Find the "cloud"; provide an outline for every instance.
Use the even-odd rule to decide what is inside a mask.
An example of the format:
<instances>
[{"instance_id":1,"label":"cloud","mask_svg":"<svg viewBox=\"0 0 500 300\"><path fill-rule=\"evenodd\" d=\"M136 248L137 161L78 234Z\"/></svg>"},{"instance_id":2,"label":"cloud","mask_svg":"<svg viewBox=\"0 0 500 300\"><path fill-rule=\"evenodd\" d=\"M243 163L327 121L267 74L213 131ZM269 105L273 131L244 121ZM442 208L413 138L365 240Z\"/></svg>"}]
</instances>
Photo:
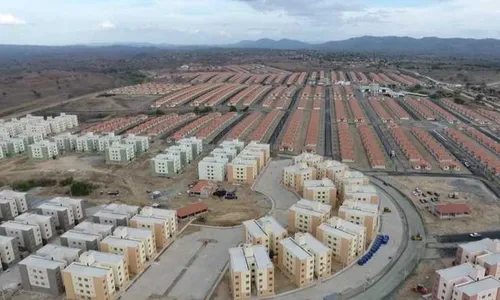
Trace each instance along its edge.
<instances>
[{"instance_id":1,"label":"cloud","mask_svg":"<svg viewBox=\"0 0 500 300\"><path fill-rule=\"evenodd\" d=\"M107 30L116 28L116 25L109 21L105 21L101 23L100 22L99 27L102 29Z\"/></svg>"},{"instance_id":2,"label":"cloud","mask_svg":"<svg viewBox=\"0 0 500 300\"><path fill-rule=\"evenodd\" d=\"M4 14L0 13L0 25L23 25L27 23L26 21L14 16L15 15L9 14Z\"/></svg>"},{"instance_id":3,"label":"cloud","mask_svg":"<svg viewBox=\"0 0 500 300\"><path fill-rule=\"evenodd\" d=\"M358 11L364 8L355 1L335 0L234 0L237 1L246 3L256 10L267 12L272 11L281 11L291 16L306 17L325 17L334 15L338 15L346 11Z\"/></svg>"}]
</instances>

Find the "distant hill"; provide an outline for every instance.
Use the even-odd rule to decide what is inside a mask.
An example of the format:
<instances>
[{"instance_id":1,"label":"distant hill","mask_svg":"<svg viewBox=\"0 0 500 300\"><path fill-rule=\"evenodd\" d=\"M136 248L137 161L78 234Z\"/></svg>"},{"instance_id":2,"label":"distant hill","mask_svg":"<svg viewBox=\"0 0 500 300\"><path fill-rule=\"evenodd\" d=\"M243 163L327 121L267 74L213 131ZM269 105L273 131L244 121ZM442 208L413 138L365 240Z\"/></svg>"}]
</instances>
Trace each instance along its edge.
<instances>
[{"instance_id":1,"label":"distant hill","mask_svg":"<svg viewBox=\"0 0 500 300\"><path fill-rule=\"evenodd\" d=\"M291 50L308 49L338 51L377 52L396 53L421 54L444 55L477 55L500 56L500 40L494 39L436 38L438 37L427 37L419 39L408 37L402 37L390 36L384 37L364 36L338 41L333 41L317 44L311 44L299 41L283 39L282 40L262 39L254 41L242 41L238 43L224 46L226 47L247 48Z\"/></svg>"}]
</instances>

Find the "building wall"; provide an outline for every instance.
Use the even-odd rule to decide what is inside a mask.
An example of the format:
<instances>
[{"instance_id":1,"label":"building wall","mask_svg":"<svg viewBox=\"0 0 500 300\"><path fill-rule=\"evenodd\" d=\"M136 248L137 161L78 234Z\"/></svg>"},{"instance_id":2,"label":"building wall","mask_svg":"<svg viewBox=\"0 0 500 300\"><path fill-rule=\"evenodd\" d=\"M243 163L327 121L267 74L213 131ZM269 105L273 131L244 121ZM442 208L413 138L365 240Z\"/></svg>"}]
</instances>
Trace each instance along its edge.
<instances>
[{"instance_id":1,"label":"building wall","mask_svg":"<svg viewBox=\"0 0 500 300\"><path fill-rule=\"evenodd\" d=\"M24 290L51 294L52 295L57 296L63 293L64 291L61 274L61 270L59 268L54 270L28 266L21 264L19 266L19 271L21 279L21 283Z\"/></svg>"}]
</instances>

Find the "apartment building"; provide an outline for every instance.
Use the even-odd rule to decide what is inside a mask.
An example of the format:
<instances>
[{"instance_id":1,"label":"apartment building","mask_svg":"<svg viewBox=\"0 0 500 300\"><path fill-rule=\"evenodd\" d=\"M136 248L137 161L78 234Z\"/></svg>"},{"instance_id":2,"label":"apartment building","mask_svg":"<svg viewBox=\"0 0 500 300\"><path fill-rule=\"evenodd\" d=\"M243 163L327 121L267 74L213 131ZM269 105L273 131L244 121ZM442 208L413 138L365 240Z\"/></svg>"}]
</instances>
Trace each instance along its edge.
<instances>
[{"instance_id":1,"label":"apartment building","mask_svg":"<svg viewBox=\"0 0 500 300\"><path fill-rule=\"evenodd\" d=\"M489 276L493 276L495 278L500 279L500 253L493 253L489 252L487 253L476 257L476 264L477 264L485 268L485 274Z\"/></svg>"},{"instance_id":2,"label":"apartment building","mask_svg":"<svg viewBox=\"0 0 500 300\"><path fill-rule=\"evenodd\" d=\"M28 211L27 197L27 193L23 192L18 192L11 190L4 190L0 191L0 200L4 199L5 200L12 199L15 201L15 205L17 209L18 214L21 214L27 211Z\"/></svg>"},{"instance_id":3,"label":"apartment building","mask_svg":"<svg viewBox=\"0 0 500 300\"><path fill-rule=\"evenodd\" d=\"M358 201L360 202L374 204L379 204L379 196L377 191L375 187L371 184L363 185L350 184L345 186L344 195L344 200Z\"/></svg>"},{"instance_id":4,"label":"apartment building","mask_svg":"<svg viewBox=\"0 0 500 300\"><path fill-rule=\"evenodd\" d=\"M81 249L62 246L57 245L53 244L48 244L36 251L36 256L44 257L49 259L61 261L65 261L68 265L78 260L79 256L83 251Z\"/></svg>"},{"instance_id":5,"label":"apartment building","mask_svg":"<svg viewBox=\"0 0 500 300\"><path fill-rule=\"evenodd\" d=\"M93 222L108 225L112 225L113 227L120 226L128 226L129 224L130 218L139 212L139 206L134 206L122 204L109 204L99 211L92 216Z\"/></svg>"},{"instance_id":6,"label":"apartment building","mask_svg":"<svg viewBox=\"0 0 500 300\"><path fill-rule=\"evenodd\" d=\"M70 133L64 133L56 136L53 139L57 146L58 151L59 153L66 152L72 152L77 150L77 142L78 136Z\"/></svg>"},{"instance_id":7,"label":"apartment building","mask_svg":"<svg viewBox=\"0 0 500 300\"><path fill-rule=\"evenodd\" d=\"M146 261L146 255L145 244L140 240L125 238L120 238L112 236L107 236L100 244L100 251L109 253L118 254L122 254L126 256L127 263L128 265L129 273L135 275L140 273L144 269Z\"/></svg>"},{"instance_id":8,"label":"apartment building","mask_svg":"<svg viewBox=\"0 0 500 300\"><path fill-rule=\"evenodd\" d=\"M454 297L454 289L459 286L465 284L478 281L485 277L485 269L478 265L474 265L470 263L464 263L466 264L459 265L444 269L436 270L432 287L432 295L431 299L436 300L446 300L463 299L461 298Z\"/></svg>"},{"instance_id":9,"label":"apartment building","mask_svg":"<svg viewBox=\"0 0 500 300\"><path fill-rule=\"evenodd\" d=\"M3 152L6 156L9 155L21 154L27 151L24 142L25 141L21 138L10 137L10 138L2 140L0 140L0 147L2 148Z\"/></svg>"},{"instance_id":10,"label":"apartment building","mask_svg":"<svg viewBox=\"0 0 500 300\"><path fill-rule=\"evenodd\" d=\"M145 136L139 136L132 134L128 134L122 141L122 143L132 145L135 153L139 155L148 151L149 147L149 137Z\"/></svg>"},{"instance_id":11,"label":"apartment building","mask_svg":"<svg viewBox=\"0 0 500 300\"><path fill-rule=\"evenodd\" d=\"M104 150L105 154L105 159L107 164L127 164L135 159L135 155L134 146L130 144L122 144L118 142L114 142L108 147Z\"/></svg>"},{"instance_id":12,"label":"apartment building","mask_svg":"<svg viewBox=\"0 0 500 300\"><path fill-rule=\"evenodd\" d=\"M227 158L229 162L236 158L240 152L237 148L231 145L226 145L225 147L221 147L213 149L210 153L210 156L218 158Z\"/></svg>"},{"instance_id":13,"label":"apartment building","mask_svg":"<svg viewBox=\"0 0 500 300\"><path fill-rule=\"evenodd\" d=\"M49 199L49 203L57 205L64 207L70 207L72 208L74 217L76 222L80 222L84 220L86 216L85 217L85 212L82 205L84 200L82 199L73 198L67 197L56 197L50 200Z\"/></svg>"},{"instance_id":14,"label":"apartment building","mask_svg":"<svg viewBox=\"0 0 500 300\"><path fill-rule=\"evenodd\" d=\"M190 137L188 138L184 138L177 141L178 145L184 145L189 146L192 150L192 157L195 158L202 154L203 148L203 142L202 140L195 137Z\"/></svg>"},{"instance_id":15,"label":"apartment building","mask_svg":"<svg viewBox=\"0 0 500 300\"><path fill-rule=\"evenodd\" d=\"M151 207L144 207L139 214L133 217L130 222L130 227L139 228L143 228L152 229L154 232L154 236L156 240L156 245L158 249L162 249L177 233L177 212L173 210L156 209Z\"/></svg>"},{"instance_id":16,"label":"apartment building","mask_svg":"<svg viewBox=\"0 0 500 300\"><path fill-rule=\"evenodd\" d=\"M22 139L26 149L29 145L34 144L43 141L43 135L40 133L23 133L25 134L20 134L16 135L16 138Z\"/></svg>"},{"instance_id":17,"label":"apartment building","mask_svg":"<svg viewBox=\"0 0 500 300\"><path fill-rule=\"evenodd\" d=\"M17 242L15 237L10 236L6 236L0 235L0 259L3 269L6 269L18 262L20 258L20 255Z\"/></svg>"},{"instance_id":18,"label":"apartment building","mask_svg":"<svg viewBox=\"0 0 500 300\"><path fill-rule=\"evenodd\" d=\"M289 225L288 230L291 232L304 232L315 233L318 226L322 223L326 222L330 217L331 209L331 205L325 204L320 202L302 199L293 205L289 209Z\"/></svg>"},{"instance_id":19,"label":"apartment building","mask_svg":"<svg viewBox=\"0 0 500 300\"><path fill-rule=\"evenodd\" d=\"M358 171L345 171L343 177L339 178L339 182L337 186L339 196L343 201L344 193L345 189L346 191L346 186L350 185L352 189L354 185L355 186L363 186L369 184L369 178L367 177L362 173Z\"/></svg>"},{"instance_id":20,"label":"apartment building","mask_svg":"<svg viewBox=\"0 0 500 300\"><path fill-rule=\"evenodd\" d=\"M342 219L338 217L333 217L326 222L321 224L316 231L316 238L321 242L332 250L332 259L338 261L344 265L348 265L356 259L356 258L364 253L366 242L366 227Z\"/></svg>"},{"instance_id":21,"label":"apartment building","mask_svg":"<svg viewBox=\"0 0 500 300\"><path fill-rule=\"evenodd\" d=\"M56 228L65 231L69 230L74 227L75 223L75 218L73 208L70 206L63 206L48 202L49 203L44 203L36 207L37 213L45 216L49 216L53 217L55 224Z\"/></svg>"},{"instance_id":22,"label":"apartment building","mask_svg":"<svg viewBox=\"0 0 500 300\"><path fill-rule=\"evenodd\" d=\"M154 231L150 229L146 229L129 227L119 226L113 231L113 236L123 238L140 240L145 244L146 258L147 260L151 260L157 253L156 248L156 241Z\"/></svg>"},{"instance_id":23,"label":"apartment building","mask_svg":"<svg viewBox=\"0 0 500 300\"><path fill-rule=\"evenodd\" d=\"M18 208L14 199L10 198L0 198L0 218L3 220L11 220L19 214Z\"/></svg>"},{"instance_id":24,"label":"apartment building","mask_svg":"<svg viewBox=\"0 0 500 300\"><path fill-rule=\"evenodd\" d=\"M488 276L484 278L477 281L473 281L465 283L455 286L453 294L453 300L466 300L475 299L494 300L499 299L500 295L500 282L498 279L491 276Z\"/></svg>"},{"instance_id":25,"label":"apartment building","mask_svg":"<svg viewBox=\"0 0 500 300\"><path fill-rule=\"evenodd\" d=\"M238 155L245 147L245 145L244 141L241 141L237 139L232 139L234 140L226 140L219 144L219 147L222 148L232 148L236 149Z\"/></svg>"},{"instance_id":26,"label":"apartment building","mask_svg":"<svg viewBox=\"0 0 500 300\"><path fill-rule=\"evenodd\" d=\"M123 254L117 254L107 253L95 251L88 251L81 254L79 258L79 262L85 265L90 266L94 266L98 267L109 268L112 270L115 284L115 290L123 290L129 281L129 276L127 263L126 258Z\"/></svg>"},{"instance_id":27,"label":"apartment building","mask_svg":"<svg viewBox=\"0 0 500 300\"><path fill-rule=\"evenodd\" d=\"M171 178L181 173L182 169L181 159L180 156L173 152L168 152L164 154L159 154L150 160L150 165L151 175L157 177L164 177Z\"/></svg>"},{"instance_id":28,"label":"apartment building","mask_svg":"<svg viewBox=\"0 0 500 300\"><path fill-rule=\"evenodd\" d=\"M67 299L72 300L88 299L105 300L112 300L115 293L115 284L112 269L110 268L95 266L91 266L80 263L73 263L62 271L62 277L64 284Z\"/></svg>"},{"instance_id":29,"label":"apartment building","mask_svg":"<svg viewBox=\"0 0 500 300\"><path fill-rule=\"evenodd\" d=\"M333 207L337 207L337 190L335 185L332 180L327 178L324 178L320 180L305 180L304 183L303 191L302 195L304 199L316 201L320 202L324 204L328 204Z\"/></svg>"},{"instance_id":30,"label":"apartment building","mask_svg":"<svg viewBox=\"0 0 500 300\"><path fill-rule=\"evenodd\" d=\"M245 149L255 151L255 150L262 151L264 154L264 165L265 165L269 162L270 158L271 150L270 144L266 144L260 143L256 141L251 141L245 148Z\"/></svg>"},{"instance_id":31,"label":"apartment building","mask_svg":"<svg viewBox=\"0 0 500 300\"><path fill-rule=\"evenodd\" d=\"M85 135L79 136L76 138L75 143L75 148L77 152L93 152L97 151L98 148L99 136L91 132L87 132Z\"/></svg>"},{"instance_id":32,"label":"apartment building","mask_svg":"<svg viewBox=\"0 0 500 300\"><path fill-rule=\"evenodd\" d=\"M278 222L274 218L270 216L266 216L256 220L248 220L243 222L245 234L245 243L249 244L258 245L263 245L269 253L272 258L278 255L278 245L279 241L287 237L287 230Z\"/></svg>"},{"instance_id":33,"label":"apartment building","mask_svg":"<svg viewBox=\"0 0 500 300\"><path fill-rule=\"evenodd\" d=\"M103 238L107 236L112 235L113 231L113 225L107 224L94 223L86 221L84 221L76 225L73 229L73 231L78 231L86 233L95 234L100 235L102 239Z\"/></svg>"},{"instance_id":34,"label":"apartment building","mask_svg":"<svg viewBox=\"0 0 500 300\"><path fill-rule=\"evenodd\" d=\"M116 213L126 214L129 218L139 213L141 207L134 205L120 204L116 203L112 203L107 205L104 207L104 210L109 211Z\"/></svg>"},{"instance_id":35,"label":"apartment building","mask_svg":"<svg viewBox=\"0 0 500 300\"><path fill-rule=\"evenodd\" d=\"M53 142L51 142L47 140L44 140L37 143L29 145L28 148L28 155L30 159L43 160L55 159L59 154L57 146L57 144Z\"/></svg>"},{"instance_id":36,"label":"apartment building","mask_svg":"<svg viewBox=\"0 0 500 300\"><path fill-rule=\"evenodd\" d=\"M242 159L252 161L256 161L257 169L257 173L259 173L263 169L266 164L267 160L266 159L266 153L265 149L255 148L247 146L238 156L239 159Z\"/></svg>"},{"instance_id":37,"label":"apartment building","mask_svg":"<svg viewBox=\"0 0 500 300\"><path fill-rule=\"evenodd\" d=\"M19 271L21 279L21 285L24 290L38 292L47 293L57 297L64 292L64 286L62 280L62 271L66 266L66 262L38 256L36 255L30 255L19 263Z\"/></svg>"},{"instance_id":38,"label":"apartment building","mask_svg":"<svg viewBox=\"0 0 500 300\"><path fill-rule=\"evenodd\" d=\"M198 164L198 176L200 180L205 180L224 181L226 177L226 167L229 162L229 158L207 156L202 159Z\"/></svg>"},{"instance_id":39,"label":"apartment building","mask_svg":"<svg viewBox=\"0 0 500 300\"><path fill-rule=\"evenodd\" d=\"M192 150L188 147L190 146L182 145L175 145L170 147L165 150L165 153L169 154L169 156L174 157L179 159L181 169L187 166L192 160L193 158L189 156L192 155Z\"/></svg>"},{"instance_id":40,"label":"apartment building","mask_svg":"<svg viewBox=\"0 0 500 300\"><path fill-rule=\"evenodd\" d=\"M46 242L52 238L56 233L56 225L55 218L52 216L35 214L33 213L24 213L14 218L16 222L17 221L39 226L41 232L42 240Z\"/></svg>"},{"instance_id":41,"label":"apartment building","mask_svg":"<svg viewBox=\"0 0 500 300\"><path fill-rule=\"evenodd\" d=\"M301 287L310 284L314 278L314 270L315 264L314 259L314 255L300 245L295 239L289 237L280 241L278 245L278 266L297 286Z\"/></svg>"},{"instance_id":42,"label":"apartment building","mask_svg":"<svg viewBox=\"0 0 500 300\"><path fill-rule=\"evenodd\" d=\"M307 152L303 152L303 153L299 155L294 157L294 164L302 164L304 163L308 165L306 166L313 167L317 167L319 163L323 162L324 159L323 156Z\"/></svg>"},{"instance_id":43,"label":"apartment building","mask_svg":"<svg viewBox=\"0 0 500 300\"><path fill-rule=\"evenodd\" d=\"M40 229L38 225L34 225L28 224L24 222L12 221L8 221L0 224L0 235L8 236L16 238L17 244L20 250L24 250L33 253L42 246L42 238Z\"/></svg>"},{"instance_id":44,"label":"apartment building","mask_svg":"<svg viewBox=\"0 0 500 300\"><path fill-rule=\"evenodd\" d=\"M378 208L378 204L362 203L364 202L345 200L338 210L338 216L343 219L356 224L364 226L367 230L367 241L370 242L374 239L378 230L379 214Z\"/></svg>"},{"instance_id":45,"label":"apartment building","mask_svg":"<svg viewBox=\"0 0 500 300\"><path fill-rule=\"evenodd\" d=\"M227 164L227 179L228 183L233 184L253 184L259 172L259 168L258 161L255 157L242 155L243 151L231 162Z\"/></svg>"},{"instance_id":46,"label":"apartment building","mask_svg":"<svg viewBox=\"0 0 500 300\"><path fill-rule=\"evenodd\" d=\"M102 239L102 237L98 234L87 232L75 230L70 230L60 235L60 241L61 245L68 247L76 248L80 249L84 251L95 250L99 250L99 244Z\"/></svg>"},{"instance_id":47,"label":"apartment building","mask_svg":"<svg viewBox=\"0 0 500 300\"><path fill-rule=\"evenodd\" d=\"M105 135L99 136L98 137L95 141L95 151L100 152L98 153L106 152L106 150L114 144L121 144L122 142L122 137L116 135L112 132L110 132ZM129 146L133 147L133 144ZM132 152L135 154L134 150Z\"/></svg>"},{"instance_id":48,"label":"apartment building","mask_svg":"<svg viewBox=\"0 0 500 300\"><path fill-rule=\"evenodd\" d=\"M233 299L250 299L252 296L252 292L255 288L255 295L259 297L273 295L274 293L274 266L270 259L264 246L258 245L249 245L247 244L242 247L232 248L229 249L230 261L230 267L231 287Z\"/></svg>"},{"instance_id":49,"label":"apartment building","mask_svg":"<svg viewBox=\"0 0 500 300\"><path fill-rule=\"evenodd\" d=\"M455 260L455 264L461 264L469 262L472 263L476 263L476 258L487 254L491 254L500 253L500 240L496 239L493 240L488 238L483 239L478 241L460 244L458 245Z\"/></svg>"},{"instance_id":50,"label":"apartment building","mask_svg":"<svg viewBox=\"0 0 500 300\"><path fill-rule=\"evenodd\" d=\"M0 145L0 160L4 159L5 157L6 159L6 153L3 152L3 149ZM0 135L0 142L2 138Z\"/></svg>"},{"instance_id":51,"label":"apartment building","mask_svg":"<svg viewBox=\"0 0 500 300\"><path fill-rule=\"evenodd\" d=\"M296 233L294 238L295 242L314 256L314 273L317 278L323 278L331 275L332 250L326 246L309 233Z\"/></svg>"},{"instance_id":52,"label":"apartment building","mask_svg":"<svg viewBox=\"0 0 500 300\"><path fill-rule=\"evenodd\" d=\"M307 166L308 165L304 163L292 165L284 168L283 175L283 185L299 193L303 192L304 181L308 180L312 180L317 178L317 172L315 168Z\"/></svg>"}]
</instances>

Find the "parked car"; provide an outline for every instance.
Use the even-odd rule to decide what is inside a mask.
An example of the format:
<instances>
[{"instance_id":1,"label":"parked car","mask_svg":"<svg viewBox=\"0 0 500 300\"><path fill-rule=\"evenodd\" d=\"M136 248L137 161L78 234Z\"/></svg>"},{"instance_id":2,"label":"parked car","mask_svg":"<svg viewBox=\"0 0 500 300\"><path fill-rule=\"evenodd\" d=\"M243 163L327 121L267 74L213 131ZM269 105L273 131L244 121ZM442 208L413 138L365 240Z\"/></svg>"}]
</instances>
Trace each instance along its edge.
<instances>
[{"instance_id":1,"label":"parked car","mask_svg":"<svg viewBox=\"0 0 500 300\"><path fill-rule=\"evenodd\" d=\"M480 233L474 232L475 233L470 233L469 236L474 238L478 238L482 236Z\"/></svg>"}]
</instances>

